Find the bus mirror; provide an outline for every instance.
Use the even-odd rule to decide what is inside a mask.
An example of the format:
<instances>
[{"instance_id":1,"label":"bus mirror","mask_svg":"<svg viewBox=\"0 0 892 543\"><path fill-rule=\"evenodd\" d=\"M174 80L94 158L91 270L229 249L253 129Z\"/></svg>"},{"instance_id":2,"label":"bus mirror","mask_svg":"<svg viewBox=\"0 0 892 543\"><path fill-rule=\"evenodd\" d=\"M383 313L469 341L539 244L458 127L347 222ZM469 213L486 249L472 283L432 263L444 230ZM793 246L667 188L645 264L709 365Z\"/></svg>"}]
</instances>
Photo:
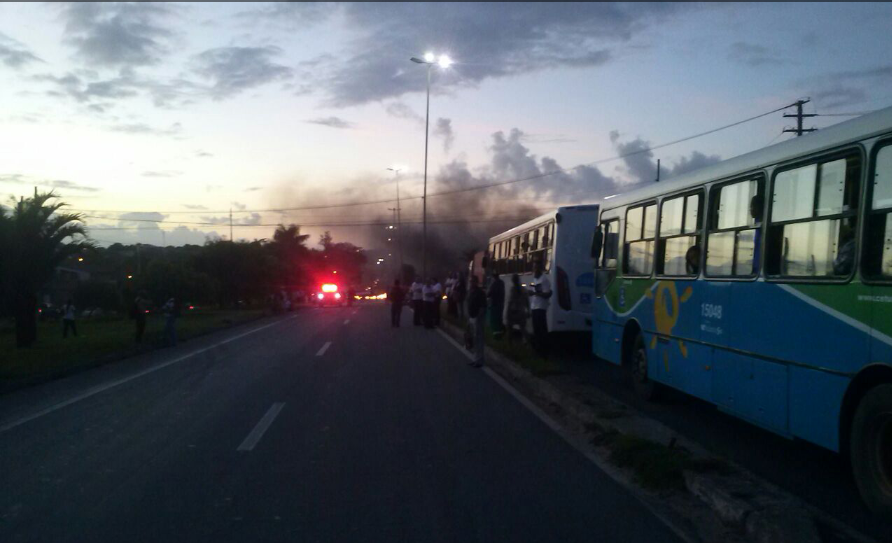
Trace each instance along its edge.
<instances>
[{"instance_id":1,"label":"bus mirror","mask_svg":"<svg viewBox=\"0 0 892 543\"><path fill-rule=\"evenodd\" d=\"M603 243L603 235L601 226L600 225L595 229L592 240L590 253L593 260L595 261L596 265L601 255Z\"/></svg>"}]
</instances>

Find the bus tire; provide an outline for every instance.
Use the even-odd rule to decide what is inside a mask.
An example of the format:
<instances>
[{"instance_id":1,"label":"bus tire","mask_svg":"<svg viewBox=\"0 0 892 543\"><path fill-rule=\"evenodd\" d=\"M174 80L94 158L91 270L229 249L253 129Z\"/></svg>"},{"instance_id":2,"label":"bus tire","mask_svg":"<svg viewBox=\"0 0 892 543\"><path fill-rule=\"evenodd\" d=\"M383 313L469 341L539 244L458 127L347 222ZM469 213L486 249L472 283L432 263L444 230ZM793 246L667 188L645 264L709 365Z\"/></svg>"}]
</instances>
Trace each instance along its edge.
<instances>
[{"instance_id":1,"label":"bus tire","mask_svg":"<svg viewBox=\"0 0 892 543\"><path fill-rule=\"evenodd\" d=\"M646 401L653 401L656 397L658 391L656 383L648 378L648 361L646 345L643 334L639 331L635 337L629 359L629 371L631 378L633 387L638 397Z\"/></svg>"},{"instance_id":2,"label":"bus tire","mask_svg":"<svg viewBox=\"0 0 892 543\"><path fill-rule=\"evenodd\" d=\"M892 384L884 384L873 388L866 393L859 403L852 422L850 438L850 458L854 479L864 502L871 511L884 518L892 518Z\"/></svg>"}]
</instances>

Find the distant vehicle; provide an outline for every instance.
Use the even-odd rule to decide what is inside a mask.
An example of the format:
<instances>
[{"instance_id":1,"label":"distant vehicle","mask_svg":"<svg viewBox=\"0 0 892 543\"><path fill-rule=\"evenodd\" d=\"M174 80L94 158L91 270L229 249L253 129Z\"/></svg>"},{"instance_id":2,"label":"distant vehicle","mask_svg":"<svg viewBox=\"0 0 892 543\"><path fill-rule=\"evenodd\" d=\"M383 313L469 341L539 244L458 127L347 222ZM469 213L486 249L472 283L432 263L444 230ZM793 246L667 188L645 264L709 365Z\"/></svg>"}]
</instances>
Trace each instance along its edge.
<instances>
[{"instance_id":1,"label":"distant vehicle","mask_svg":"<svg viewBox=\"0 0 892 543\"><path fill-rule=\"evenodd\" d=\"M544 273L550 280L553 291L547 312L548 331L553 332L587 332L591 330L593 287L593 275L589 248L593 233L597 225L599 204L560 207L553 211L507 231L490 239L485 262L487 270L495 269L506 286L506 291L510 288L512 274L519 274L523 287L529 287L532 283L534 262L538 260L544 264ZM477 266L476 257L470 273L481 273L482 266Z\"/></svg>"},{"instance_id":2,"label":"distant vehicle","mask_svg":"<svg viewBox=\"0 0 892 543\"><path fill-rule=\"evenodd\" d=\"M607 200L600 216L600 234L591 245L596 268L593 349L598 358L626 367L639 395L649 399L662 384L716 404L719 409L788 438L798 438L847 455L862 498L872 510L892 519L892 107Z\"/></svg>"},{"instance_id":3,"label":"distant vehicle","mask_svg":"<svg viewBox=\"0 0 892 543\"><path fill-rule=\"evenodd\" d=\"M313 296L313 301L318 307L329 306L346 306L346 298L339 290L338 285L333 283L325 283L320 286L319 291Z\"/></svg>"}]
</instances>

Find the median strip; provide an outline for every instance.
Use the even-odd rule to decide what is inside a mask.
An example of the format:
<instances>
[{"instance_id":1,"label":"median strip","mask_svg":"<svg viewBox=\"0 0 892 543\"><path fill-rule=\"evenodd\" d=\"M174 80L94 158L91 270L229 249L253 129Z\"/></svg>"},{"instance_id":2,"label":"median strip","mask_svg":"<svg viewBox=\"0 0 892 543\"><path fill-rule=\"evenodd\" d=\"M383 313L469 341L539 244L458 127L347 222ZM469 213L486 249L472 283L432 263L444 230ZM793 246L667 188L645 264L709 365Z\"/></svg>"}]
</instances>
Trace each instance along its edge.
<instances>
[{"instance_id":1,"label":"median strip","mask_svg":"<svg viewBox=\"0 0 892 543\"><path fill-rule=\"evenodd\" d=\"M236 451L249 451L253 450L285 405L284 403L274 403L253 429L239 446Z\"/></svg>"},{"instance_id":2,"label":"median strip","mask_svg":"<svg viewBox=\"0 0 892 543\"><path fill-rule=\"evenodd\" d=\"M317 352L316 356L322 356L327 350L330 346L331 345L331 341L325 343L321 349Z\"/></svg>"}]
</instances>

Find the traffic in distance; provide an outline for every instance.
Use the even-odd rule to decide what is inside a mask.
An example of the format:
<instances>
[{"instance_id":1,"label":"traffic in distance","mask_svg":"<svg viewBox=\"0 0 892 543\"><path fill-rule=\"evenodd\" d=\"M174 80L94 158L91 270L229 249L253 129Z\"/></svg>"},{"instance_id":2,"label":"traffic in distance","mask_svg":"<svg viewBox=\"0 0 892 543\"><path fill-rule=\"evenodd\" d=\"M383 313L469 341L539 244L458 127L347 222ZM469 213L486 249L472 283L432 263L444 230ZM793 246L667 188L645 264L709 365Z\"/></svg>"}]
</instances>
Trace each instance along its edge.
<instances>
[{"instance_id":1,"label":"traffic in distance","mask_svg":"<svg viewBox=\"0 0 892 543\"><path fill-rule=\"evenodd\" d=\"M549 299L548 332L590 331L594 357L625 369L638 395L653 400L666 386L715 404L720 410L785 437L804 440L846 456L864 503L874 512L892 518L892 107L798 138L659 183L608 198L599 204L564 207L495 236L469 265L470 274L493 275L507 283L515 273L526 288L536 261L542 263L556 294Z\"/></svg>"}]
</instances>

